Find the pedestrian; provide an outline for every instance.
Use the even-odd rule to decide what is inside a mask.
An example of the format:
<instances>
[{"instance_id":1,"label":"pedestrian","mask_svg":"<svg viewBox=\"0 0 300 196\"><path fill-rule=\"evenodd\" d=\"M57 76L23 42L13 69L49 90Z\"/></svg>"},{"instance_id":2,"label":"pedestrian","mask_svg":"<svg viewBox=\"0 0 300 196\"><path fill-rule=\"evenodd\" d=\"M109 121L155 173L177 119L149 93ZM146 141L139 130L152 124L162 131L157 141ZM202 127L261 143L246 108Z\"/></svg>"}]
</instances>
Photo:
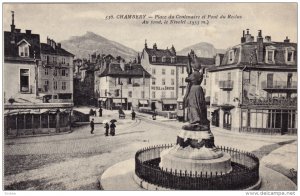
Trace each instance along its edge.
<instances>
[{"instance_id":1,"label":"pedestrian","mask_svg":"<svg viewBox=\"0 0 300 196\"><path fill-rule=\"evenodd\" d=\"M115 135L115 131L116 125L115 126L114 122L111 122L110 127L110 135L114 136Z\"/></svg>"},{"instance_id":2,"label":"pedestrian","mask_svg":"<svg viewBox=\"0 0 300 196\"><path fill-rule=\"evenodd\" d=\"M96 115L96 110L97 109L93 110L93 113L95 117Z\"/></svg>"},{"instance_id":3,"label":"pedestrian","mask_svg":"<svg viewBox=\"0 0 300 196\"><path fill-rule=\"evenodd\" d=\"M99 111L99 117L102 117L102 108L100 106Z\"/></svg>"},{"instance_id":4,"label":"pedestrian","mask_svg":"<svg viewBox=\"0 0 300 196\"><path fill-rule=\"evenodd\" d=\"M89 115L92 116L93 116L94 111L92 110L94 109L90 109Z\"/></svg>"},{"instance_id":5,"label":"pedestrian","mask_svg":"<svg viewBox=\"0 0 300 196\"><path fill-rule=\"evenodd\" d=\"M92 119L90 123L91 130L91 134L95 134L93 133L94 129L94 119Z\"/></svg>"},{"instance_id":6,"label":"pedestrian","mask_svg":"<svg viewBox=\"0 0 300 196\"><path fill-rule=\"evenodd\" d=\"M135 120L136 113L134 111L133 109L131 115L132 113L132 120Z\"/></svg>"},{"instance_id":7,"label":"pedestrian","mask_svg":"<svg viewBox=\"0 0 300 196\"><path fill-rule=\"evenodd\" d=\"M108 136L109 130L109 126L108 122L106 122L104 127L105 129L105 136Z\"/></svg>"}]
</instances>

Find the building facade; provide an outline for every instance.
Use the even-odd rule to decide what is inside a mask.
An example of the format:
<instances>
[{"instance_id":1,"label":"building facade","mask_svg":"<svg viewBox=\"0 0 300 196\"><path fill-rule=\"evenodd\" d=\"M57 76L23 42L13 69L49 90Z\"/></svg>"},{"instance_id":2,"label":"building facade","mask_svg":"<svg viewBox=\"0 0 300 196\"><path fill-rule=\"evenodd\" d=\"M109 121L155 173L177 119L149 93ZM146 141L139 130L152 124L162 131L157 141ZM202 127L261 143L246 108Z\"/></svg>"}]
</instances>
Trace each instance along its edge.
<instances>
[{"instance_id":1,"label":"building facade","mask_svg":"<svg viewBox=\"0 0 300 196\"><path fill-rule=\"evenodd\" d=\"M31 33L31 30L26 30L23 34L20 29L16 29L14 22L14 12L12 12L12 18L11 31L4 31L4 48L3 79L4 87L3 91L4 95L4 133L5 137L25 135L46 134L70 130L71 126L70 120L73 103L43 103L43 100L39 96L40 81L39 68L42 64L41 60L42 52L39 34L35 34Z\"/></svg>"},{"instance_id":2,"label":"building facade","mask_svg":"<svg viewBox=\"0 0 300 196\"><path fill-rule=\"evenodd\" d=\"M71 103L73 102L73 61L74 55L70 53L62 48L60 43L56 43L54 40L47 38L47 43L41 43L41 66L38 66L38 85L39 97L42 97L43 102L60 103L68 102Z\"/></svg>"},{"instance_id":3,"label":"building facade","mask_svg":"<svg viewBox=\"0 0 300 196\"><path fill-rule=\"evenodd\" d=\"M126 64L123 62L118 63L112 62L113 63L108 63L103 66L98 73L98 79L99 85L97 85L98 89L94 89L99 92L99 96L98 101L100 105L104 108L109 109L117 109L121 108L129 110L133 108L135 109L141 107L149 107L149 90L150 74L139 64L134 63Z\"/></svg>"},{"instance_id":4,"label":"building facade","mask_svg":"<svg viewBox=\"0 0 300 196\"><path fill-rule=\"evenodd\" d=\"M169 49L158 49L156 44L153 45L153 48L148 48L147 43L145 43L145 47L141 54L141 65L151 74L149 91L150 96L150 100L151 104L155 104L156 109L159 111L176 111L178 106L178 102L182 102L183 97L185 93L186 88L186 84L185 79L188 75L186 69L187 65L189 61L188 56L183 56L177 55L174 46ZM201 58L197 57L203 66L205 67L214 66L214 58ZM204 85L203 86L205 92L210 88L205 88L209 85L208 75L205 73Z\"/></svg>"},{"instance_id":5,"label":"building facade","mask_svg":"<svg viewBox=\"0 0 300 196\"><path fill-rule=\"evenodd\" d=\"M212 124L229 130L241 132L252 132L274 134L292 134L297 132L297 43L291 43L288 38L281 42L276 42L271 40L271 36L262 37L262 32L259 30L256 42L247 29L247 33L243 32L243 36L241 39L241 43L228 49L224 55L217 55L216 60L216 67L209 69L211 89L211 106L210 110L212 117Z\"/></svg>"}]
</instances>

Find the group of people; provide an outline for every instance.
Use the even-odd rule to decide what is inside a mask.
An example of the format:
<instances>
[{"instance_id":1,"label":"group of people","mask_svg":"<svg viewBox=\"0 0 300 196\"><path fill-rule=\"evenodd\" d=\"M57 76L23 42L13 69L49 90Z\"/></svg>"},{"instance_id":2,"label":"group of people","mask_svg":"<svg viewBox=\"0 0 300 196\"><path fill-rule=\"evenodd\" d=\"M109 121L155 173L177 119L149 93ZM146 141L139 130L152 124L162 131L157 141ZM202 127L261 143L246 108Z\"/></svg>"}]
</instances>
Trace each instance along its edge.
<instances>
[{"instance_id":1,"label":"group of people","mask_svg":"<svg viewBox=\"0 0 300 196\"><path fill-rule=\"evenodd\" d=\"M115 134L115 130L116 126L114 121L111 121L111 122L110 126L108 122L106 122L104 126L105 130L105 136L109 136L109 134L112 136L116 135ZM91 130L91 134L94 134L94 123L95 125L94 120L93 118L90 123Z\"/></svg>"},{"instance_id":2,"label":"group of people","mask_svg":"<svg viewBox=\"0 0 300 196\"><path fill-rule=\"evenodd\" d=\"M96 111L97 110L90 109L89 115L92 116L97 116ZM99 117L102 117L102 113L103 109L100 107L98 111L99 113Z\"/></svg>"}]
</instances>

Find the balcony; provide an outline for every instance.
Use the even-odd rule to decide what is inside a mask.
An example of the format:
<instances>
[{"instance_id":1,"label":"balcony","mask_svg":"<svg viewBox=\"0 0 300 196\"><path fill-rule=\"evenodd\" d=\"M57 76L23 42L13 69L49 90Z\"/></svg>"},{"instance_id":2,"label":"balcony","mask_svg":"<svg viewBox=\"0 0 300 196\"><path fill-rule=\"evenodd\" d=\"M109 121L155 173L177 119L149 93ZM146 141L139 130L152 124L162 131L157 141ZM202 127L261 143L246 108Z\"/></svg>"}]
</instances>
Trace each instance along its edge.
<instances>
[{"instance_id":1,"label":"balcony","mask_svg":"<svg viewBox=\"0 0 300 196\"><path fill-rule=\"evenodd\" d=\"M225 80L223 81L219 81L219 87L220 89L229 91L233 89L233 81L229 80Z\"/></svg>"},{"instance_id":2,"label":"balcony","mask_svg":"<svg viewBox=\"0 0 300 196\"><path fill-rule=\"evenodd\" d=\"M274 81L271 83L266 82L268 81L263 81L261 84L261 89L262 89L270 93L277 93L284 92L296 93L297 91L297 81L292 81L294 82L289 83L286 81Z\"/></svg>"},{"instance_id":3,"label":"balcony","mask_svg":"<svg viewBox=\"0 0 300 196\"><path fill-rule=\"evenodd\" d=\"M297 107L297 97L293 98L266 98L260 97L262 98L248 99L244 99L242 105L249 106L267 106L284 107Z\"/></svg>"}]
</instances>

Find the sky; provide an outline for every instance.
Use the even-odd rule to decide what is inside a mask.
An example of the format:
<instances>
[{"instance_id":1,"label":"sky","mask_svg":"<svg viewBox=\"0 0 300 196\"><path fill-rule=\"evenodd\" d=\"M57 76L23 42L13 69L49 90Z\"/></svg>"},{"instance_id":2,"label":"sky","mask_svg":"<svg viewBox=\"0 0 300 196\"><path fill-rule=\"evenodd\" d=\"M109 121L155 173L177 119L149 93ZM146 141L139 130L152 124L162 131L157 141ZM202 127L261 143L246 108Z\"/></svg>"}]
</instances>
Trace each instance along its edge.
<instances>
[{"instance_id":1,"label":"sky","mask_svg":"<svg viewBox=\"0 0 300 196\"><path fill-rule=\"evenodd\" d=\"M297 3L114 3L58 4L9 4L3 4L3 29L6 31L10 30L11 18L11 11L15 11L15 22L16 28L20 28L23 32L27 29L31 29L33 33L41 34L41 42L46 42L47 35L57 42L68 39L72 36L79 36L84 35L88 30L106 38L120 43L137 51L141 51L144 47L145 39L147 39L148 46L152 47L152 43L156 43L158 48L166 48L174 45L177 51L194 44L201 42L205 42L212 43L217 49L224 49L239 44L243 30L250 29L251 34L256 38L258 30L262 30L262 36L270 35L273 41L283 41L287 35L292 42L297 42ZM148 17L176 15L182 16L187 15L207 16L210 15L214 16L218 15L218 19L210 19L207 25L201 25L179 24L175 25L149 24L142 24L142 20L123 20L119 19L105 20L106 16L126 15L127 14L142 15L144 14ZM227 14L241 16L241 19L220 19L220 15L229 16Z\"/></svg>"}]
</instances>

